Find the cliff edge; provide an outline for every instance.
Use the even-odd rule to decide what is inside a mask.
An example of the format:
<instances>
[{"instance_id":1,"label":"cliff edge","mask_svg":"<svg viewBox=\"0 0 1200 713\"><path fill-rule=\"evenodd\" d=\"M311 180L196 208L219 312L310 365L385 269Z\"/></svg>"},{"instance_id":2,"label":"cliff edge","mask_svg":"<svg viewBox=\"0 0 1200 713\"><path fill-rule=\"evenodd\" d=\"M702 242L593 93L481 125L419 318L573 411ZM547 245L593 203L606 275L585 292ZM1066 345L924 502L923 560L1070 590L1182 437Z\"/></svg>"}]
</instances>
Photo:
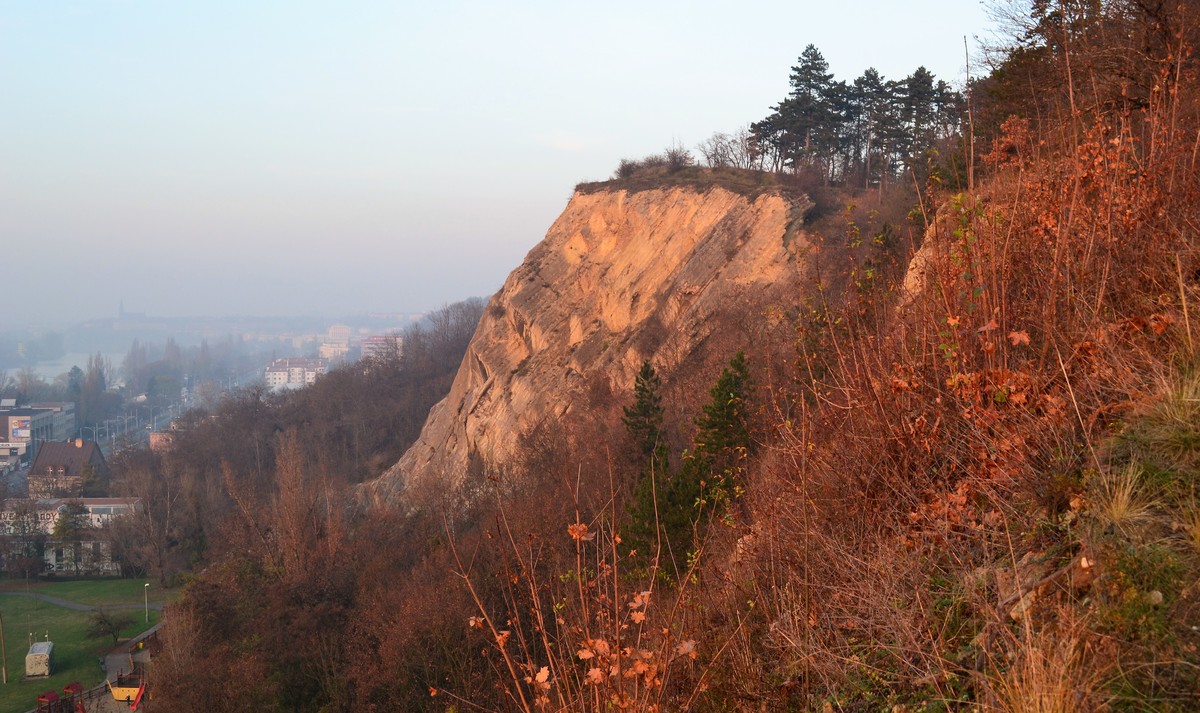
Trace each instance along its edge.
<instances>
[{"instance_id":1,"label":"cliff edge","mask_svg":"<svg viewBox=\"0 0 1200 713\"><path fill-rule=\"evenodd\" d=\"M592 395L596 380L605 380L610 394L631 394L634 376L645 358L664 371L722 364L739 348L754 348L745 342L746 323L770 309L791 307L801 299L808 245L800 225L809 202L773 192L750 197L720 188L666 187L654 189L577 192L544 238L490 300L447 397L431 410L420 437L393 468L363 487L368 502L419 508L453 495L469 497L484 471L511 461L522 436L549 420L561 423L594 417L593 408L617 409L613 404L598 405Z\"/></svg>"}]
</instances>

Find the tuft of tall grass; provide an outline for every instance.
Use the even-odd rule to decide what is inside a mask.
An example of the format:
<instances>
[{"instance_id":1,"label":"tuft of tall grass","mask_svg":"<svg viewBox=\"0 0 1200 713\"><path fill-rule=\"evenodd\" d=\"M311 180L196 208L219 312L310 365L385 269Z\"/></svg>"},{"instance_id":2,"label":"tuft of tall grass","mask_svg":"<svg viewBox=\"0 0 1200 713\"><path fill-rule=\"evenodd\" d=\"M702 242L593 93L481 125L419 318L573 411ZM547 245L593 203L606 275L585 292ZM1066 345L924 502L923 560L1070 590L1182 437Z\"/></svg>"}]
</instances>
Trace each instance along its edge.
<instances>
[{"instance_id":1,"label":"tuft of tall grass","mask_svg":"<svg viewBox=\"0 0 1200 713\"><path fill-rule=\"evenodd\" d=\"M1091 483L1089 498L1091 503L1090 512L1102 528L1114 530L1129 538L1138 528L1151 520L1157 503L1144 482L1142 468L1132 463L1119 470L1107 469L1098 473Z\"/></svg>"},{"instance_id":2,"label":"tuft of tall grass","mask_svg":"<svg viewBox=\"0 0 1200 713\"><path fill-rule=\"evenodd\" d=\"M1077 631L1069 630L1064 632L1042 631L1016 643L1011 665L988 681L989 704L984 709L998 713L1073 713L1098 709L1101 704L1100 693L1106 674L1105 669L1093 659Z\"/></svg>"},{"instance_id":3,"label":"tuft of tall grass","mask_svg":"<svg viewBox=\"0 0 1200 713\"><path fill-rule=\"evenodd\" d=\"M1181 523L1186 544L1195 552L1193 553L1200 555L1200 504L1193 499L1185 508L1181 516Z\"/></svg>"},{"instance_id":4,"label":"tuft of tall grass","mask_svg":"<svg viewBox=\"0 0 1200 713\"><path fill-rule=\"evenodd\" d=\"M1116 456L1136 459L1170 473L1193 468L1200 464L1200 372L1194 371L1183 376L1163 381L1156 395L1143 410L1132 418L1117 444Z\"/></svg>"}]
</instances>

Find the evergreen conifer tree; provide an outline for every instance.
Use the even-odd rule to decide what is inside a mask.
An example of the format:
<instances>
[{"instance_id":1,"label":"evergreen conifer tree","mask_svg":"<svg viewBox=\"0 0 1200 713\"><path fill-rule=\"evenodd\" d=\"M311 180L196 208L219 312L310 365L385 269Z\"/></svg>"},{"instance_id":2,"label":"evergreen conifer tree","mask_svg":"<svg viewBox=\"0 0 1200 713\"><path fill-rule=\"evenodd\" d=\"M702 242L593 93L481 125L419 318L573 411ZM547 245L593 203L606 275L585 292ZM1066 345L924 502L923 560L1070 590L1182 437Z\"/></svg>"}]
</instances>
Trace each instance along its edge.
<instances>
[{"instance_id":1,"label":"evergreen conifer tree","mask_svg":"<svg viewBox=\"0 0 1200 713\"><path fill-rule=\"evenodd\" d=\"M731 482L742 459L750 447L749 432L745 417L749 375L745 355L740 351L724 370L710 393L711 401L703 407L703 414L697 421L697 431L692 452L686 455L678 470L672 474L666 470L665 449L659 469L657 456L650 459L650 470L637 487L630 507L629 546L644 556L647 565L657 553L662 573L672 572L677 578L685 572L688 560L697 550L706 525L718 508L729 502Z\"/></svg>"},{"instance_id":2,"label":"evergreen conifer tree","mask_svg":"<svg viewBox=\"0 0 1200 713\"><path fill-rule=\"evenodd\" d=\"M749 382L748 367L744 353L739 351L722 372L716 384L710 392L711 401L703 407L703 416L696 421L698 429L695 441L696 451L711 458L724 457L748 449L750 444L748 427L745 418L746 399Z\"/></svg>"},{"instance_id":3,"label":"evergreen conifer tree","mask_svg":"<svg viewBox=\"0 0 1200 713\"><path fill-rule=\"evenodd\" d=\"M643 454L648 460L648 467L661 467L664 471L667 460L667 452L662 433L663 409L659 392L661 381L651 363L645 360L635 380L634 395L636 400L632 406L624 408L623 422L630 433L636 440Z\"/></svg>"}]
</instances>

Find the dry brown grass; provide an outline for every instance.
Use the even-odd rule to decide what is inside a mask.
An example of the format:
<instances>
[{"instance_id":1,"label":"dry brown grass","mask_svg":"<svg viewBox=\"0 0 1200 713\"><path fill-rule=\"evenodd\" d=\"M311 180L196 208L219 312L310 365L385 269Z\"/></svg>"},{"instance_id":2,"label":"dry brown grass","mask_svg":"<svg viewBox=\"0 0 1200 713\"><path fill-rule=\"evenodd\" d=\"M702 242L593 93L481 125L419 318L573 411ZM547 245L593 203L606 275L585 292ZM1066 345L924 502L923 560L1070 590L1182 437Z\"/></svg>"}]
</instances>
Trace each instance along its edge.
<instances>
[{"instance_id":1,"label":"dry brown grass","mask_svg":"<svg viewBox=\"0 0 1200 713\"><path fill-rule=\"evenodd\" d=\"M983 709L991 713L1080 713L1101 710L1106 698L1101 690L1107 674L1105 665L1099 662L1085 641L1087 626L1077 625L1065 631L1045 630L1028 636L1014 643L1008 655L1010 660L997 667L998 671L985 682L986 702Z\"/></svg>"},{"instance_id":2,"label":"dry brown grass","mask_svg":"<svg viewBox=\"0 0 1200 713\"><path fill-rule=\"evenodd\" d=\"M1180 519L1186 545L1196 554L1200 556L1200 504L1193 500L1185 506Z\"/></svg>"},{"instance_id":3,"label":"dry brown grass","mask_svg":"<svg viewBox=\"0 0 1200 713\"><path fill-rule=\"evenodd\" d=\"M795 390L776 394L775 452L761 464L749 497L759 591L770 617L765 643L780 654L779 674L789 685L776 701L814 707L827 700L858 711L919 703L984 704L1003 711L1087 711L1103 705L1109 658L1090 651L1097 626L1085 616L1095 576L1105 577L1086 541L1088 516L1125 543L1158 521L1159 489L1136 458L1113 458L1108 444L1132 405L1153 390L1158 375L1174 372L1191 335L1185 301L1196 283L1200 193L1194 145L1200 120L1192 104L1156 100L1137 112L1122 113L1091 106L1069 115L1053 143L1031 133L1006 137L1026 148L995 164L995 176L975 195L947 196L924 237L922 279L910 281L903 310L889 313L900 285L858 294L843 308L818 291L803 314ZM1187 465L1200 446L1200 393L1185 383L1157 419L1170 427L1145 436L1171 465ZM1151 660L1162 652L1128 646L1121 653L1130 663ZM1084 490L1084 518L1075 503Z\"/></svg>"},{"instance_id":4,"label":"dry brown grass","mask_svg":"<svg viewBox=\"0 0 1200 713\"><path fill-rule=\"evenodd\" d=\"M1138 529L1153 518L1158 503L1145 483L1141 468L1136 464L1130 464L1118 470L1108 469L1096 474L1089 490L1090 502L1088 512L1094 517L1101 528L1113 529L1130 538L1134 537Z\"/></svg>"}]
</instances>

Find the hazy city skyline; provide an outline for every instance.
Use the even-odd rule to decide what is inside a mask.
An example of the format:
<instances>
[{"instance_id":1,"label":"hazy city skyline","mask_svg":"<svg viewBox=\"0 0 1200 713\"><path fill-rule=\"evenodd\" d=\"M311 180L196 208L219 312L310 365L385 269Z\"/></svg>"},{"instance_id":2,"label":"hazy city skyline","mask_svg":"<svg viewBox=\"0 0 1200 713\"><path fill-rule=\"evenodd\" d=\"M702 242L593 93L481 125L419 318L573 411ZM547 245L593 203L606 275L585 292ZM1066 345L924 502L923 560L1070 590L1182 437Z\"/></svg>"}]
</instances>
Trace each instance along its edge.
<instances>
[{"instance_id":1,"label":"hazy city skyline","mask_svg":"<svg viewBox=\"0 0 1200 713\"><path fill-rule=\"evenodd\" d=\"M820 48L837 78L850 81L871 65L892 80L923 66L958 86L964 78L964 41L986 32L986 14L976 1L871 2L853 16L809 3L615 2L585 7L567 3L232 3L163 3L112 1L0 4L0 83L6 94L0 134L0 219L10 324L59 323L114 315L122 298L128 311L163 316L337 314L416 311L495 290L562 211L576 181L606 179L622 157L639 157L677 143L692 147L716 131L731 132L763 116L786 94L789 68L807 43Z\"/></svg>"}]
</instances>

